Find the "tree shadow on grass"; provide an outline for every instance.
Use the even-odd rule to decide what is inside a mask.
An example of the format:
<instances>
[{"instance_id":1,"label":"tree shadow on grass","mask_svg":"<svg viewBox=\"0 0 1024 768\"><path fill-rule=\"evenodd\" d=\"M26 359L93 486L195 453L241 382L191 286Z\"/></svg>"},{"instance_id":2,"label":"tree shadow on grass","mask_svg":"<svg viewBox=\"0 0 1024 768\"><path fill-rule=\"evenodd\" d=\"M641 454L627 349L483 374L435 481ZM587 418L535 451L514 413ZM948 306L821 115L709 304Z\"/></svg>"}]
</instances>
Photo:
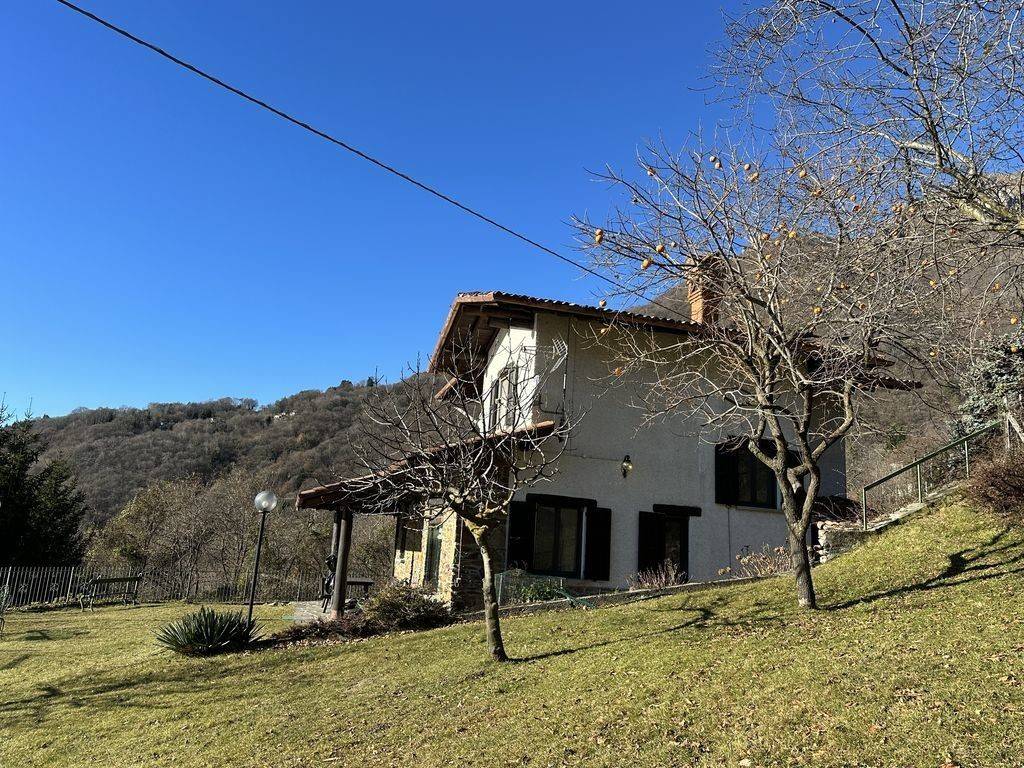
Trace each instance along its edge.
<instances>
[{"instance_id":1,"label":"tree shadow on grass","mask_svg":"<svg viewBox=\"0 0 1024 768\"><path fill-rule=\"evenodd\" d=\"M783 616L773 609L768 611L769 604L756 604L752 610L728 619L714 608L720 608L728 602L723 598L718 598L708 606L684 606L672 608L646 608L650 613L693 613L694 615L684 621L670 626L620 637L509 659L515 663L525 663L560 657L611 646L637 642L681 631L686 629L739 628L745 629L784 624Z\"/></svg>"},{"instance_id":2,"label":"tree shadow on grass","mask_svg":"<svg viewBox=\"0 0 1024 768\"><path fill-rule=\"evenodd\" d=\"M825 610L836 611L872 603L880 600L960 586L966 584L986 581L1011 575L1024 573L1024 543L1016 539L1006 539L1014 529L1005 527L980 546L965 548L947 556L947 563L940 573L919 582L883 590L828 606ZM1019 563L1022 567L1012 568Z\"/></svg>"},{"instance_id":3,"label":"tree shadow on grass","mask_svg":"<svg viewBox=\"0 0 1024 768\"><path fill-rule=\"evenodd\" d=\"M55 630L37 629L26 631L21 639L34 642L41 641L67 640L89 634L89 630L71 629L59 629Z\"/></svg>"},{"instance_id":4,"label":"tree shadow on grass","mask_svg":"<svg viewBox=\"0 0 1024 768\"><path fill-rule=\"evenodd\" d=\"M182 701L216 689L219 702L230 708L231 703L243 701L253 696L256 689L239 685L225 685L225 678L246 673L236 666L238 656L224 656L223 667L182 660L180 665L167 666L157 671L128 669L87 672L59 679L49 684L38 684L35 691L18 699L0 699L0 714L38 725L51 716L58 716L60 707L98 712L132 709L155 711L179 707ZM273 674L273 668L292 663L292 656L281 653L278 658L270 657L260 663L259 676Z\"/></svg>"},{"instance_id":5,"label":"tree shadow on grass","mask_svg":"<svg viewBox=\"0 0 1024 768\"><path fill-rule=\"evenodd\" d=\"M0 671L4 671L14 669L33 656L28 653L15 656L0 666Z\"/></svg>"}]
</instances>

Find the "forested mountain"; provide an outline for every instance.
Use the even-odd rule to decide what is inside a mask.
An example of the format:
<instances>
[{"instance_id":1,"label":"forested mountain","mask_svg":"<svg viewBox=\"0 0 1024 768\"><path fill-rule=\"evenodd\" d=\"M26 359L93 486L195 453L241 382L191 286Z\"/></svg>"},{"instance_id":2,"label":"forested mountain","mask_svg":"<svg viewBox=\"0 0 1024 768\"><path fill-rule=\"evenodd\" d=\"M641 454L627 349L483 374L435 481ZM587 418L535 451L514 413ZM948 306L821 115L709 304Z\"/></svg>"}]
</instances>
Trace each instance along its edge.
<instances>
[{"instance_id":1,"label":"forested mountain","mask_svg":"<svg viewBox=\"0 0 1024 768\"><path fill-rule=\"evenodd\" d=\"M237 464L268 477L278 494L288 496L300 487L329 481L356 468L350 444L353 423L368 388L345 381L324 391L306 390L260 408L254 400L229 398L201 403L155 403L145 408L114 408L80 409L65 416L36 418L33 426L49 446L43 459L60 457L66 460L78 475L78 485L88 502L87 524L104 523L150 481L179 479L193 474L209 480Z\"/></svg>"}]
</instances>

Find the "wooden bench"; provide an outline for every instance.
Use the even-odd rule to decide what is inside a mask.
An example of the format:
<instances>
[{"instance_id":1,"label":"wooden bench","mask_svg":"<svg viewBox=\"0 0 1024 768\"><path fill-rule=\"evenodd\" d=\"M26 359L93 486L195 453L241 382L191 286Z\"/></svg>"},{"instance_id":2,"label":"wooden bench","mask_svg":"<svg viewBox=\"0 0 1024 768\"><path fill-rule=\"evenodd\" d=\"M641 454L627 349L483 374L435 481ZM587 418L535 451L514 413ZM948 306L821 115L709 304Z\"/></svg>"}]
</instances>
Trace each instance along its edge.
<instances>
[{"instance_id":1,"label":"wooden bench","mask_svg":"<svg viewBox=\"0 0 1024 768\"><path fill-rule=\"evenodd\" d=\"M84 583L78 596L83 612L87 607L93 609L95 600L118 600L126 605L131 604L137 604L139 588L143 579L142 574L132 576L97 578L92 578Z\"/></svg>"}]
</instances>

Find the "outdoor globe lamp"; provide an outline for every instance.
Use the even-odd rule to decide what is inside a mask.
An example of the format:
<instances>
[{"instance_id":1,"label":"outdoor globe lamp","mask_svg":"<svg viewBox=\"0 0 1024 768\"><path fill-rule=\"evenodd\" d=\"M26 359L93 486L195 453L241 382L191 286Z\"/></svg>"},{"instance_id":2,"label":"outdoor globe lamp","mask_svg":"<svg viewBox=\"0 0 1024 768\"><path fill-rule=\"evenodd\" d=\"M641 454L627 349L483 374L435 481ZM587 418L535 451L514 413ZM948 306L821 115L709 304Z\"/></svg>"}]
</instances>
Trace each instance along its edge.
<instances>
[{"instance_id":1,"label":"outdoor globe lamp","mask_svg":"<svg viewBox=\"0 0 1024 768\"><path fill-rule=\"evenodd\" d=\"M262 513L269 513L274 511L278 504L278 498L274 492L269 490L263 490L254 498L254 503L257 510Z\"/></svg>"},{"instance_id":2,"label":"outdoor globe lamp","mask_svg":"<svg viewBox=\"0 0 1024 768\"><path fill-rule=\"evenodd\" d=\"M267 515L275 510L278 504L278 498L274 492L269 490L264 490L257 494L254 500L255 509L261 516L255 555L252 579L250 587L248 610L248 624L251 625L254 607L261 552L265 529Z\"/></svg>"}]
</instances>

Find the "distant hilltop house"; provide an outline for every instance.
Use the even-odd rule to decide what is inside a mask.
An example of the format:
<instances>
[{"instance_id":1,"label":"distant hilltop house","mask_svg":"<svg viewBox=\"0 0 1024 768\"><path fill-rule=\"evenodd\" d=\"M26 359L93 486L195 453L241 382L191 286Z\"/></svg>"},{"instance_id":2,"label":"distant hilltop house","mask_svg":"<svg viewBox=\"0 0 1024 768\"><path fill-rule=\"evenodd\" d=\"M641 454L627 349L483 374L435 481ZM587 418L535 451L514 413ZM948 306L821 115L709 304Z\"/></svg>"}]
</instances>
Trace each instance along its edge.
<instances>
[{"instance_id":1,"label":"distant hilltop house","mask_svg":"<svg viewBox=\"0 0 1024 768\"><path fill-rule=\"evenodd\" d=\"M431 363L435 371L455 339L470 336L492 363L485 367L483 391L493 393L495 410L509 388L527 389L542 364L559 366L530 400L531 420L540 429L570 412L586 414L571 432L552 481L518 492L496 546L499 570L516 567L537 575L560 577L569 590L590 591L625 587L632 576L670 561L693 581L715 580L744 548L756 551L785 544L787 533L773 473L746 450L731 451L702 435L702 425L671 418L645 425L630 381L608 386L612 351L593 340L611 322L625 322L649 332L656 343L670 344L697 330L705 306L691 300L691 319L675 319L500 292L458 294L442 329ZM461 519L440 509L435 516L399 518L394 545L393 577L431 590L458 611L480 607L481 563L476 545ZM830 448L822 462L822 496L846 494L846 458L841 441ZM351 487L344 481L300 492L299 508L335 509ZM503 361L510 359L527 361L513 368Z\"/></svg>"}]
</instances>

